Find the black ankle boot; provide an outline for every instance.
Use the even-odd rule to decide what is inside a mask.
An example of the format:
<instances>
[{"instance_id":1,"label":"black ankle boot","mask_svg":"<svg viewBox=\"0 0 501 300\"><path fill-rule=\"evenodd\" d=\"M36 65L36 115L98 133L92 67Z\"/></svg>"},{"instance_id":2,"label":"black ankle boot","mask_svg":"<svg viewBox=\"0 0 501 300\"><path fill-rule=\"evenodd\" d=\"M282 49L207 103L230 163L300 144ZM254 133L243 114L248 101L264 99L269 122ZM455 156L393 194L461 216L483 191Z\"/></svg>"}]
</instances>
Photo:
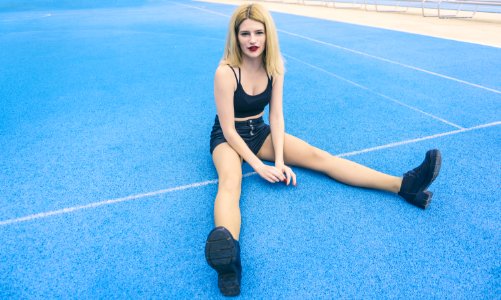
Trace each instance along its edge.
<instances>
[{"instance_id":1,"label":"black ankle boot","mask_svg":"<svg viewBox=\"0 0 501 300\"><path fill-rule=\"evenodd\" d=\"M435 149L433 150L429 150L426 154L425 159L420 166L404 174L401 188L398 194L410 203L423 209L425 209L430 203L433 193L427 190L427 189L439 174L441 163L441 155L439 150Z\"/></svg>"},{"instance_id":2,"label":"black ankle boot","mask_svg":"<svg viewBox=\"0 0 501 300\"><path fill-rule=\"evenodd\" d=\"M218 275L218 286L222 294L226 296L236 296L240 294L241 274L242 270L240 256L240 247L238 241L234 240L230 232L225 227L217 227L211 231L207 239L205 249L205 254L207 262L211 267L217 271Z\"/></svg>"}]
</instances>

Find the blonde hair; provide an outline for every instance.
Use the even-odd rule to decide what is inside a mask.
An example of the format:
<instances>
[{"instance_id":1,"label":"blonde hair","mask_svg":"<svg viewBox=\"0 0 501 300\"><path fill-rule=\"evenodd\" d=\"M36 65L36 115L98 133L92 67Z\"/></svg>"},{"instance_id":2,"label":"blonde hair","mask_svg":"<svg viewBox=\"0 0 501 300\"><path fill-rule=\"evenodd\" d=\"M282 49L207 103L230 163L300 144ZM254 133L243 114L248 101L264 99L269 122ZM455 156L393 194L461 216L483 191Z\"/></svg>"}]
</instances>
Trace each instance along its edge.
<instances>
[{"instance_id":1,"label":"blonde hair","mask_svg":"<svg viewBox=\"0 0 501 300\"><path fill-rule=\"evenodd\" d=\"M236 9L231 18L229 25L224 54L221 64L228 64L235 67L239 67L242 62L242 54L238 39L239 26L247 19L250 19L261 23L264 25L266 37L266 42L265 49L262 56L265 69L269 76L276 76L284 73L284 62L280 52L277 31L273 19L267 10L259 4L243 4Z\"/></svg>"}]
</instances>

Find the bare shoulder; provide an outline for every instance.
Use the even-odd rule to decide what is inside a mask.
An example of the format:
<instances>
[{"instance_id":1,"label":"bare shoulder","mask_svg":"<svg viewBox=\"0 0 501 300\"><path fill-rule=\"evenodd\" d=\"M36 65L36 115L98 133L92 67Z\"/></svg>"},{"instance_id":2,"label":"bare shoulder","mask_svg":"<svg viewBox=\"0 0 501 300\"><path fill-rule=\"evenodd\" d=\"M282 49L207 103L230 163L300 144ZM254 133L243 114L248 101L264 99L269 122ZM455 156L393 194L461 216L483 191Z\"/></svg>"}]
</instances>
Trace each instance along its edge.
<instances>
[{"instance_id":1,"label":"bare shoulder","mask_svg":"<svg viewBox=\"0 0 501 300\"><path fill-rule=\"evenodd\" d=\"M279 85L283 85L284 79L284 75L282 74L280 74L272 77L273 81L272 84L274 87L276 83L281 84Z\"/></svg>"},{"instance_id":2,"label":"bare shoulder","mask_svg":"<svg viewBox=\"0 0 501 300\"><path fill-rule=\"evenodd\" d=\"M216 70L215 72L214 79L216 85L222 87L234 89L236 88L236 84L235 75L234 75L232 70L231 69L228 65L219 65Z\"/></svg>"},{"instance_id":3,"label":"bare shoulder","mask_svg":"<svg viewBox=\"0 0 501 300\"><path fill-rule=\"evenodd\" d=\"M216 70L215 73L215 78L218 79L228 79L230 76L233 77L233 72L229 66L227 65L219 65Z\"/></svg>"}]
</instances>

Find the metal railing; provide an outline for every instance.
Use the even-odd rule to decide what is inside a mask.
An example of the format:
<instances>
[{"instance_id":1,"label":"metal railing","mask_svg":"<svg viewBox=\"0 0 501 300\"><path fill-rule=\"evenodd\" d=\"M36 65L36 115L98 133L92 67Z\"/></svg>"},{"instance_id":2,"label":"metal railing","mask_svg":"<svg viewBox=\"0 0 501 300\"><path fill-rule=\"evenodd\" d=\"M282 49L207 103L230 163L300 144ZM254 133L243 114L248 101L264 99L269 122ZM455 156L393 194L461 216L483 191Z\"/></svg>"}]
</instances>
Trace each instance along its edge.
<instances>
[{"instance_id":1,"label":"metal railing","mask_svg":"<svg viewBox=\"0 0 501 300\"><path fill-rule=\"evenodd\" d=\"M323 0L260 0L266 2L273 2L295 4L324 6L341 9L345 8L371 10L371 6L376 12L407 12L410 7L416 8L420 8L423 17L437 17L442 19L451 18L473 18L478 11L479 7L490 8L497 8L499 11L489 11L495 13L501 13L501 0Z\"/></svg>"}]
</instances>

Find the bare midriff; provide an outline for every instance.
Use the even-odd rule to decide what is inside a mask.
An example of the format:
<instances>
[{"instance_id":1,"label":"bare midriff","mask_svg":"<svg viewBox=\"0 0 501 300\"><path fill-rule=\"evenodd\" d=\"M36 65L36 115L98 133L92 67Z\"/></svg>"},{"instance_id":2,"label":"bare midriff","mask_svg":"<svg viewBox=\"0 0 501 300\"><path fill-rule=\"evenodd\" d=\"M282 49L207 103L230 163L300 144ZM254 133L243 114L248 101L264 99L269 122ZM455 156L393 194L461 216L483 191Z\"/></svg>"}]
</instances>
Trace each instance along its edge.
<instances>
[{"instance_id":1,"label":"bare midriff","mask_svg":"<svg viewBox=\"0 0 501 300\"><path fill-rule=\"evenodd\" d=\"M255 119L260 117L264 115L264 111L254 116L251 116L243 118L234 118L234 120L238 122L241 121L246 121L251 119Z\"/></svg>"}]
</instances>

